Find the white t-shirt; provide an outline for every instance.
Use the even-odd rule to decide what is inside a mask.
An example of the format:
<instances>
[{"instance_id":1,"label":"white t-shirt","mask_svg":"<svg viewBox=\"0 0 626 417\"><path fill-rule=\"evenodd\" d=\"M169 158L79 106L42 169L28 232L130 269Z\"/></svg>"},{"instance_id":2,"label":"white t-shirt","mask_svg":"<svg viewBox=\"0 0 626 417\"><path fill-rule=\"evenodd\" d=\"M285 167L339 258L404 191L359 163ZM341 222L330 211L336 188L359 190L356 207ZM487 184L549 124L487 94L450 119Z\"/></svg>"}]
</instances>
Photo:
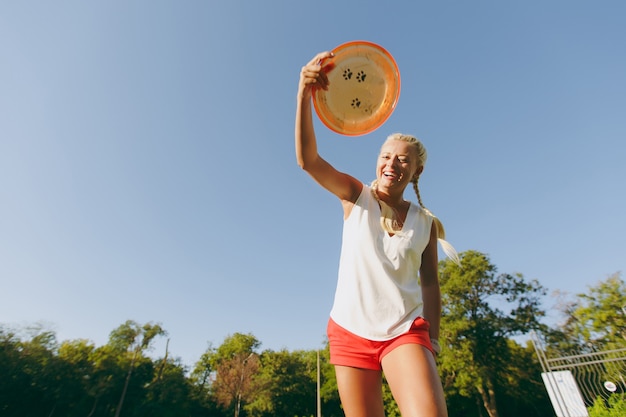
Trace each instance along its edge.
<instances>
[{"instance_id":1,"label":"white t-shirt","mask_svg":"<svg viewBox=\"0 0 626 417\"><path fill-rule=\"evenodd\" d=\"M368 186L364 185L363 189L343 227L342 245L337 284L334 302L330 316L338 325L359 336L370 340L379 341L389 340L407 331L414 320L422 314L423 306L421 289L418 278L422 254L429 241L432 222L432 217L428 215L417 205L411 203L403 228L392 236L383 230L380 221L381 210L379 205Z\"/></svg>"}]
</instances>

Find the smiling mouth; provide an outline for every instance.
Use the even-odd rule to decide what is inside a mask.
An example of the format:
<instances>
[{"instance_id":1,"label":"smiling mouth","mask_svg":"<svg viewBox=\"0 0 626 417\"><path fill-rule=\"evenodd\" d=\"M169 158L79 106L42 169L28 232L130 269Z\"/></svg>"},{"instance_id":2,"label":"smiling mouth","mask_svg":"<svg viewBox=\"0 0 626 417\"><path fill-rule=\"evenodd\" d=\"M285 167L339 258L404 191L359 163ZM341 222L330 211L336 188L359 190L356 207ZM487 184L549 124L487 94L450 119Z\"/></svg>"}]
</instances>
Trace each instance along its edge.
<instances>
[{"instance_id":1,"label":"smiling mouth","mask_svg":"<svg viewBox=\"0 0 626 417\"><path fill-rule=\"evenodd\" d=\"M403 177L402 173L398 175L394 173L390 172L383 172L383 176L386 178L390 179L394 179L401 180Z\"/></svg>"}]
</instances>

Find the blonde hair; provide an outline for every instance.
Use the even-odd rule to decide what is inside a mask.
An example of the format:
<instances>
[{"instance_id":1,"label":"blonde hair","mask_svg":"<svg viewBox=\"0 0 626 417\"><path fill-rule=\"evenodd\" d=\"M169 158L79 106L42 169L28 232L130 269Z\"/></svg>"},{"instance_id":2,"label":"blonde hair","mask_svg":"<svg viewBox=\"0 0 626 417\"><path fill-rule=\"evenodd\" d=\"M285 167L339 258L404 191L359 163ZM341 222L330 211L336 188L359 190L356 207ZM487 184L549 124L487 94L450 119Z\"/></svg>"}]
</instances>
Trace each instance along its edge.
<instances>
[{"instance_id":1,"label":"blonde hair","mask_svg":"<svg viewBox=\"0 0 626 417\"><path fill-rule=\"evenodd\" d=\"M396 211L378 197L377 190L378 180L374 180L371 184L371 189L374 196L379 203L381 208L381 225L384 230L389 233L397 233L400 229ZM399 133L395 133L388 136L383 145L390 141L396 140L406 142L412 145L418 160L418 167L423 167L427 159L427 151L423 144L415 136ZM429 210L423 204L418 185L419 175L411 179L411 181L419 204L426 214L432 218L437 228L437 237L440 239L445 239L445 230L440 220Z\"/></svg>"}]
</instances>

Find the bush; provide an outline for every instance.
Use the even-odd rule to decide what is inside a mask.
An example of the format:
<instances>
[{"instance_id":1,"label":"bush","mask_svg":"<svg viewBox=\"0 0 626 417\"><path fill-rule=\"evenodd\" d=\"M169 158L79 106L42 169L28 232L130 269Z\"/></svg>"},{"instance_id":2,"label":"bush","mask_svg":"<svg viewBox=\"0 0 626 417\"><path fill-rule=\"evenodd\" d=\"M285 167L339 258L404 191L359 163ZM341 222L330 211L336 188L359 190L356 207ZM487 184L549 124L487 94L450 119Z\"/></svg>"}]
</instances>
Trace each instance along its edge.
<instances>
[{"instance_id":1,"label":"bush","mask_svg":"<svg viewBox=\"0 0 626 417\"><path fill-rule=\"evenodd\" d=\"M606 400L601 397L597 397L592 407L588 407L589 417L622 417L626 416L626 397L623 392L620 394L613 394Z\"/></svg>"}]
</instances>

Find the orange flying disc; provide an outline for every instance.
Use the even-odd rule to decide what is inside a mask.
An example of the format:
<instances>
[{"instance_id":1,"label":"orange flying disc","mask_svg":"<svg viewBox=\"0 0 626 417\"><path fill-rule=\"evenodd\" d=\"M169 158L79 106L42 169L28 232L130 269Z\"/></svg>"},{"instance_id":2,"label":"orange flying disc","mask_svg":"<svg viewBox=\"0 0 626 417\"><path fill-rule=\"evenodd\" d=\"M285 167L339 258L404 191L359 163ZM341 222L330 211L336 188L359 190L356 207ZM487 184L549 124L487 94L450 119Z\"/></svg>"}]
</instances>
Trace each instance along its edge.
<instances>
[{"instance_id":1,"label":"orange flying disc","mask_svg":"<svg viewBox=\"0 0 626 417\"><path fill-rule=\"evenodd\" d=\"M323 61L322 66L329 79L329 90L316 89L313 94L313 104L318 117L328 128L342 135L356 136L369 133L381 126L389 117L395 109L400 93L400 75L396 62L389 52L377 44L365 41L353 41L341 45L333 50L334 56Z\"/></svg>"}]
</instances>

